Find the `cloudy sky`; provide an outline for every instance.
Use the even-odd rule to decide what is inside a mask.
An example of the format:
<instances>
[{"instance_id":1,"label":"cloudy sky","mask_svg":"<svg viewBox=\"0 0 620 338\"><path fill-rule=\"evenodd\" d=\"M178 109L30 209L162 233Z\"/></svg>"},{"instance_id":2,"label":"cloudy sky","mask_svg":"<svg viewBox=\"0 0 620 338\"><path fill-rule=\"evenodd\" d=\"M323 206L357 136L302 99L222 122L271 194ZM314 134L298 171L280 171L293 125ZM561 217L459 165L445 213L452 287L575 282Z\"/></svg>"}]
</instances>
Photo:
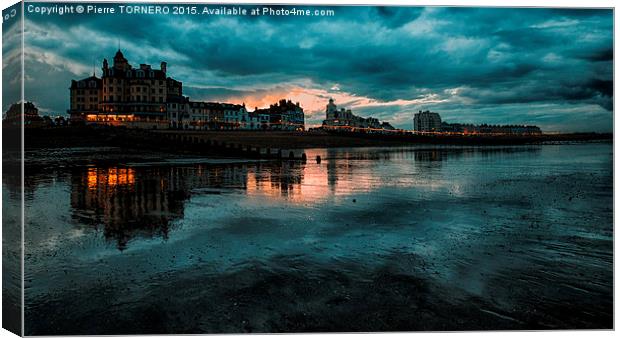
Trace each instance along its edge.
<instances>
[{"instance_id":1,"label":"cloudy sky","mask_svg":"<svg viewBox=\"0 0 620 338\"><path fill-rule=\"evenodd\" d=\"M339 106L350 108L359 115L377 117L401 128L412 129L412 113L422 110L436 111L448 122L537 124L547 131L611 131L613 110L613 17L610 10L529 9L412 7L331 7L336 15L328 17L121 15L81 15L47 16L28 14L25 34L26 95L45 112L61 113L67 111L70 80L91 76L94 62L99 77L102 58L112 59L118 44L131 64L149 63L158 68L161 61L168 61L168 75L184 82L184 93L193 100L223 101L263 107L283 97L299 102L306 109L308 125L320 124L328 98L333 97Z\"/></svg>"}]
</instances>

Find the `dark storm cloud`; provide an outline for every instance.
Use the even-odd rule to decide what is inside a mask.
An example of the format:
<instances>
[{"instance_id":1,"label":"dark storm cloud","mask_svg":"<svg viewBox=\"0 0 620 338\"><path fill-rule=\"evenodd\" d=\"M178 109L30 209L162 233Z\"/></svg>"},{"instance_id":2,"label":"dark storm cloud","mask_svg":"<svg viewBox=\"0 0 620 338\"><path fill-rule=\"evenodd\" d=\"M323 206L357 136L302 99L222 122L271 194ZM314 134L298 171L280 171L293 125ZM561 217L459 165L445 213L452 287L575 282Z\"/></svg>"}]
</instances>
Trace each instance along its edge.
<instances>
[{"instance_id":1,"label":"dark storm cloud","mask_svg":"<svg viewBox=\"0 0 620 338\"><path fill-rule=\"evenodd\" d=\"M404 8L392 6L379 6L370 8L372 14L374 10L375 11L385 26L392 28L397 28L403 26L403 25L416 19L421 15L424 9L423 7L408 7Z\"/></svg>"},{"instance_id":2,"label":"dark storm cloud","mask_svg":"<svg viewBox=\"0 0 620 338\"><path fill-rule=\"evenodd\" d=\"M611 48L605 48L601 50L600 50L581 52L577 52L576 55L586 60L595 62L600 61L604 62L605 61L613 61L613 49Z\"/></svg>"},{"instance_id":3,"label":"dark storm cloud","mask_svg":"<svg viewBox=\"0 0 620 338\"><path fill-rule=\"evenodd\" d=\"M563 125L566 130L575 129L567 116L589 112L609 121L606 130L611 130L613 42L612 10L560 10L556 9L377 7L356 6L346 7L332 6L335 17L249 17L128 15L98 16L32 17L33 29L28 37L34 53L51 52L49 59L31 58L32 68L59 81L65 81L92 73L92 63L95 58L99 69L102 57L112 58L118 41L132 64L168 61L171 75L184 81L187 93L197 99L224 100L286 91L291 86L307 88L317 97L346 93L357 111L376 115L409 129L412 111L431 107L449 116L448 108L478 107L479 111L467 110L480 122L493 121L499 116L507 123L519 121L542 121L550 126ZM58 111L66 110L66 88L52 95L34 89L33 96L49 96L42 105ZM553 115L558 120L537 119L531 108L551 104L567 113ZM386 103L380 109L375 106L363 106L364 98Z\"/></svg>"},{"instance_id":4,"label":"dark storm cloud","mask_svg":"<svg viewBox=\"0 0 620 338\"><path fill-rule=\"evenodd\" d=\"M21 91L20 80L22 76L20 52L21 48L21 36L19 33L21 10L20 4L16 4L8 8L3 11L3 16L8 15L13 17L7 20L3 20L2 27L2 36L3 40L2 47L2 67L3 71L2 78L4 87L2 91L3 113L7 111L11 104L20 100L21 96Z\"/></svg>"}]
</instances>

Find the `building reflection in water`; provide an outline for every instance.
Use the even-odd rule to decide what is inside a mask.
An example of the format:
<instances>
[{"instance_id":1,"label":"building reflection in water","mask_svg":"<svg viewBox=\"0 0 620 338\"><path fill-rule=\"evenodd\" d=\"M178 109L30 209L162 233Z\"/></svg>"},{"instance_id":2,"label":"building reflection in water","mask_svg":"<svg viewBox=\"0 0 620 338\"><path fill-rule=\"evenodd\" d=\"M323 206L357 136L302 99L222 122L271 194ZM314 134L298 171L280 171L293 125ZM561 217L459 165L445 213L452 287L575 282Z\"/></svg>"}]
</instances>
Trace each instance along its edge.
<instances>
[{"instance_id":1,"label":"building reflection in water","mask_svg":"<svg viewBox=\"0 0 620 338\"><path fill-rule=\"evenodd\" d=\"M99 190L99 187L114 188L117 186L124 186L133 187L135 180L135 169L131 168L110 168L103 170L95 168L88 168L87 179L89 190Z\"/></svg>"},{"instance_id":2,"label":"building reflection in water","mask_svg":"<svg viewBox=\"0 0 620 338\"><path fill-rule=\"evenodd\" d=\"M71 175L71 204L73 217L76 223L89 225L102 230L105 237L109 240L115 241L120 250L125 249L131 239L138 237L147 238L160 237L166 239L176 220L184 216L186 202L192 194L203 194L207 188L210 193L224 191L228 192L247 191L248 185L254 186L257 179L269 185L259 185L264 191L280 191L282 196L286 196L300 186L303 169L300 164L280 165L231 164L227 165L142 166L130 167L92 167L79 169Z\"/></svg>"},{"instance_id":3,"label":"building reflection in water","mask_svg":"<svg viewBox=\"0 0 620 338\"><path fill-rule=\"evenodd\" d=\"M432 150L421 150L415 152L415 161L418 162L440 162L446 159L447 159L448 154L444 151Z\"/></svg>"},{"instance_id":4,"label":"building reflection in water","mask_svg":"<svg viewBox=\"0 0 620 338\"><path fill-rule=\"evenodd\" d=\"M440 149L432 150L390 149L383 152L379 151L321 149L308 151L311 159L318 155L324 159L321 163L279 162L263 162L242 164L141 166L127 167L86 167L73 172L71 176L71 204L76 222L89 225L102 230L106 238L116 242L119 249L124 249L133 237L158 237L167 238L175 220L183 217L186 202L192 194L241 192L248 198L267 198L280 199L284 203L303 204L316 203L332 198L360 193L368 193L380 187L403 187L431 184L442 176L432 174L441 170L442 162L452 158L472 156L481 150L461 149ZM485 155L494 156L507 150L496 149ZM419 173L431 174L425 176Z\"/></svg>"},{"instance_id":5,"label":"building reflection in water","mask_svg":"<svg viewBox=\"0 0 620 338\"><path fill-rule=\"evenodd\" d=\"M140 173L137 169L127 167L95 168L91 167L72 175L72 184L71 203L76 221L83 224L89 224L98 228L102 225L105 238L116 240L119 249L124 249L130 239L136 236L152 237L157 236L167 238L170 226L170 221L183 216L184 206L184 200L189 196L184 191L175 189L173 184L163 176Z\"/></svg>"}]
</instances>

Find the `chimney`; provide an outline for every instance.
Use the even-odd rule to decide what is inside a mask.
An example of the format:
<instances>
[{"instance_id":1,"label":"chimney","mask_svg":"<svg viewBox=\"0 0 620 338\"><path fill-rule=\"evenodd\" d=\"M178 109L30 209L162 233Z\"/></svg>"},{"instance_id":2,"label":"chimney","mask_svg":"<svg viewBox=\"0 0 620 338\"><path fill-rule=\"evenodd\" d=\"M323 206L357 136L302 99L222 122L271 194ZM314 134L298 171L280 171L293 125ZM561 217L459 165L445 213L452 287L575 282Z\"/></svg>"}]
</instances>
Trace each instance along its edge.
<instances>
[{"instance_id":1,"label":"chimney","mask_svg":"<svg viewBox=\"0 0 620 338\"><path fill-rule=\"evenodd\" d=\"M161 62L161 71L164 73L168 72L167 71L167 63L165 62Z\"/></svg>"}]
</instances>

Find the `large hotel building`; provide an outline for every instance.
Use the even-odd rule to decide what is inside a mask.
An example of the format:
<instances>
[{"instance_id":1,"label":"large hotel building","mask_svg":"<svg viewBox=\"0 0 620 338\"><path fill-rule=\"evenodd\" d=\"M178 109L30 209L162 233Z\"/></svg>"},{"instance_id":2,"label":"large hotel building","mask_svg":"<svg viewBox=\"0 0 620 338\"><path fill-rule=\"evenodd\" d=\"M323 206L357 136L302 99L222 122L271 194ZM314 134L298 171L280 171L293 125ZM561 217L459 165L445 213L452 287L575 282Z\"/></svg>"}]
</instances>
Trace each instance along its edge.
<instances>
[{"instance_id":1,"label":"large hotel building","mask_svg":"<svg viewBox=\"0 0 620 338\"><path fill-rule=\"evenodd\" d=\"M87 122L148 128L166 128L168 125L166 108L168 81L176 81L166 77L166 63L162 61L160 69L154 69L149 65L142 63L138 69L131 66L119 49L113 59L113 65L109 65L107 59L103 59L102 74L102 79L97 78L94 73L90 78L71 82L71 108L69 112L73 121L79 120Z\"/></svg>"},{"instance_id":2,"label":"large hotel building","mask_svg":"<svg viewBox=\"0 0 620 338\"><path fill-rule=\"evenodd\" d=\"M184 96L181 82L167 76L167 62L161 62L160 69L153 69L149 64L140 64L139 68L132 67L119 48L111 66L105 58L102 65L102 78L97 78L95 74L85 79L72 81L70 89L70 113L72 123L100 124L131 127L131 128L213 130L227 129L268 130L304 130L304 112L300 106L289 101L283 100L265 109L257 109L253 112L247 112L245 105L213 102L195 102Z\"/></svg>"}]
</instances>

